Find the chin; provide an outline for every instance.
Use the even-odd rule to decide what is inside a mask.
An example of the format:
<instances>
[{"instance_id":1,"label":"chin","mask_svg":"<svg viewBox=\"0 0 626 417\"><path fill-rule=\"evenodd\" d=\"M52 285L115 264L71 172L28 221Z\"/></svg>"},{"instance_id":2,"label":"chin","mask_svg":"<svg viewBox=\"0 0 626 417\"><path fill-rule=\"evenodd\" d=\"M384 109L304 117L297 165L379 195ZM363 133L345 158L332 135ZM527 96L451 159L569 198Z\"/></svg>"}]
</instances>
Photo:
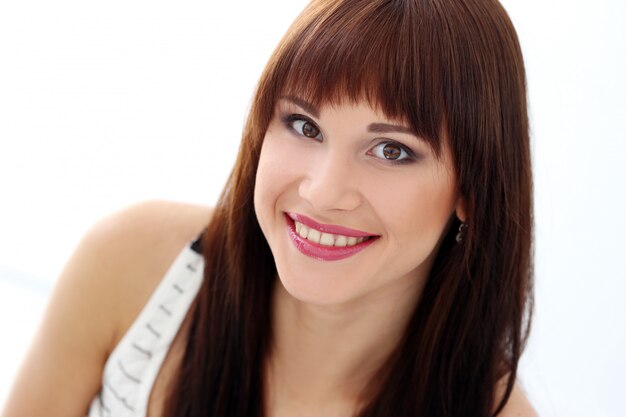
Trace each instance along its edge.
<instances>
[{"instance_id":1,"label":"chin","mask_svg":"<svg viewBox=\"0 0 626 417\"><path fill-rule=\"evenodd\" d=\"M280 283L288 295L301 302L314 305L325 306L344 304L358 297L360 292L345 275L339 276L331 273L321 274L320 271L308 271L308 273L296 273L290 270L282 271L278 267L278 276Z\"/></svg>"}]
</instances>

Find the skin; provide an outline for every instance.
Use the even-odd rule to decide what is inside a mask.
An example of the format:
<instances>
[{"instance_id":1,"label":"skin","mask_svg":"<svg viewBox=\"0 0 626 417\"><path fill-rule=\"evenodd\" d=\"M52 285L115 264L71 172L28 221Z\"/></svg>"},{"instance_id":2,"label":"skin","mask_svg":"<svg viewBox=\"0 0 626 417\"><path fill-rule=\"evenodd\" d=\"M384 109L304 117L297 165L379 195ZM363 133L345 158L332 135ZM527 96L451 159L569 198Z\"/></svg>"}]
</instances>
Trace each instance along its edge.
<instances>
[{"instance_id":1,"label":"skin","mask_svg":"<svg viewBox=\"0 0 626 417\"><path fill-rule=\"evenodd\" d=\"M259 169L258 186L255 195L257 213L275 255L280 276L274 294L274 345L266 367L268 417L349 416L356 405L356 397L364 382L397 341L411 305L419 300L419 295L434 252L451 215L463 216L448 162L426 155L414 165L389 166L373 157L371 137L401 140L427 154L429 148L405 134L368 135L366 125L384 120L367 106L320 109L319 122L325 141L298 138L275 118L268 130ZM105 361L137 316L177 255L210 222L211 208L167 202L147 202L119 212L99 222L87 234L65 268L52 295L44 319L5 406L2 417L38 416L61 417L83 417L100 386ZM306 258L289 246L279 213L286 209L302 212L319 221L347 226L381 235L378 242L357 258L326 264ZM151 392L148 416L162 416L163 400L187 343L188 316L172 345ZM536 416L521 390L517 386L501 416ZM295 151L299 164L289 164ZM419 190L408 193L409 182ZM280 161L280 171L273 171L272 166Z\"/></svg>"},{"instance_id":2,"label":"skin","mask_svg":"<svg viewBox=\"0 0 626 417\"><path fill-rule=\"evenodd\" d=\"M108 356L133 322L179 252L201 232L210 218L212 209L200 206L167 202L145 202L115 213L100 221L89 230L66 265L51 296L42 322L1 413L2 417L28 417L37 416L60 417L83 417L101 384L102 370ZM163 399L163 388L171 376L185 339L183 328L169 352L152 392L149 416L159 416Z\"/></svg>"}]
</instances>

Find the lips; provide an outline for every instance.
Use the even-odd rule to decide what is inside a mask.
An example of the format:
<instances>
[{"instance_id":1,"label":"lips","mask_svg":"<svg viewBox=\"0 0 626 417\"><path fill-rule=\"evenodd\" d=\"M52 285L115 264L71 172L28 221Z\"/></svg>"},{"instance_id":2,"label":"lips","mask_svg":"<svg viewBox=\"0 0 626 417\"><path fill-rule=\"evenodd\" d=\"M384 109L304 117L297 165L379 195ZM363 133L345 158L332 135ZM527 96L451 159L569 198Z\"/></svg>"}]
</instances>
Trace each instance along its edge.
<instances>
[{"instance_id":1,"label":"lips","mask_svg":"<svg viewBox=\"0 0 626 417\"><path fill-rule=\"evenodd\" d=\"M295 213L290 212L285 214L294 221L299 222L309 227L317 230L321 232L348 236L360 238L361 237L370 237L375 235L354 229L336 225L332 225L322 224L315 221L301 214Z\"/></svg>"},{"instance_id":2,"label":"lips","mask_svg":"<svg viewBox=\"0 0 626 417\"><path fill-rule=\"evenodd\" d=\"M318 260L329 261L345 259L358 253L365 249L375 242L379 236L370 234L365 232L341 226L322 224L298 213L285 213L285 217L289 236L296 248L303 254Z\"/></svg>"}]
</instances>

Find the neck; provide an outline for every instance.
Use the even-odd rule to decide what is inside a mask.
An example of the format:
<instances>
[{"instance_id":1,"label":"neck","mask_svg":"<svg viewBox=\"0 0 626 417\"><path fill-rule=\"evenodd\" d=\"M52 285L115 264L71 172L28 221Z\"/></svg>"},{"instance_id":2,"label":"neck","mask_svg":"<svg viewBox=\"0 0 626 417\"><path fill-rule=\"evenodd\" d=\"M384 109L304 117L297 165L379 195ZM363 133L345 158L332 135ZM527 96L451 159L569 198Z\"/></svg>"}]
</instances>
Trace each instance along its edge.
<instances>
[{"instance_id":1,"label":"neck","mask_svg":"<svg viewBox=\"0 0 626 417\"><path fill-rule=\"evenodd\" d=\"M273 341L267 365L267 373L270 404L281 404L280 408L286 409L285 403L298 415L306 415L300 410L311 410L312 415L350 415L346 412L330 412L330 406L334 410L347 410L358 406L360 396L372 377L380 368L399 343L422 288L405 289L350 302L344 305L322 306L304 303L291 296L278 279L274 294ZM280 415L284 413L271 413L268 415ZM322 404L327 410L320 409Z\"/></svg>"}]
</instances>

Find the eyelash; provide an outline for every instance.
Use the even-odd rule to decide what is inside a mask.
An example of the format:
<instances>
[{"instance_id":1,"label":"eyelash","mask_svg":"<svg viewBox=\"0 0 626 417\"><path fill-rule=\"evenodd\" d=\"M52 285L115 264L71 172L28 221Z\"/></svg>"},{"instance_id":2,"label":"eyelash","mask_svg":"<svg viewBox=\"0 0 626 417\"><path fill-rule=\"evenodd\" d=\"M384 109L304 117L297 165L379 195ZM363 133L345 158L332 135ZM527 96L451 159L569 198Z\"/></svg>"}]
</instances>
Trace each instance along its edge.
<instances>
[{"instance_id":1,"label":"eyelash","mask_svg":"<svg viewBox=\"0 0 626 417\"><path fill-rule=\"evenodd\" d=\"M406 156L402 159L394 160L376 156L376 158L384 161L387 163L395 165L402 165L412 163L419 159L415 152L401 143L391 140L385 140L375 145L372 149L389 145L397 145ZM305 135L294 127L294 122L303 122L312 124L320 133L317 136L321 136L321 131L314 121L312 121L309 117L299 114L289 114L282 117L282 120L285 126L294 133L299 136L307 138L321 141L321 138L311 137ZM367 153L372 155L372 150Z\"/></svg>"},{"instance_id":2,"label":"eyelash","mask_svg":"<svg viewBox=\"0 0 626 417\"><path fill-rule=\"evenodd\" d=\"M396 159L396 160L384 158L384 157L381 158L377 156L376 157L389 163L396 165L402 165L412 163L418 159L413 151L399 142L387 140L379 143L372 148L374 149L380 147L384 148L387 145L394 145L399 147L401 151L405 153L405 157L401 159Z\"/></svg>"},{"instance_id":3,"label":"eyelash","mask_svg":"<svg viewBox=\"0 0 626 417\"><path fill-rule=\"evenodd\" d=\"M317 136L321 135L321 131L317 125L309 118L303 115L299 114L289 114L283 118L283 123L292 131L296 134L310 139L322 140L315 137L310 137L305 135L294 127L294 122L302 121L303 122L312 124L320 132Z\"/></svg>"}]
</instances>

